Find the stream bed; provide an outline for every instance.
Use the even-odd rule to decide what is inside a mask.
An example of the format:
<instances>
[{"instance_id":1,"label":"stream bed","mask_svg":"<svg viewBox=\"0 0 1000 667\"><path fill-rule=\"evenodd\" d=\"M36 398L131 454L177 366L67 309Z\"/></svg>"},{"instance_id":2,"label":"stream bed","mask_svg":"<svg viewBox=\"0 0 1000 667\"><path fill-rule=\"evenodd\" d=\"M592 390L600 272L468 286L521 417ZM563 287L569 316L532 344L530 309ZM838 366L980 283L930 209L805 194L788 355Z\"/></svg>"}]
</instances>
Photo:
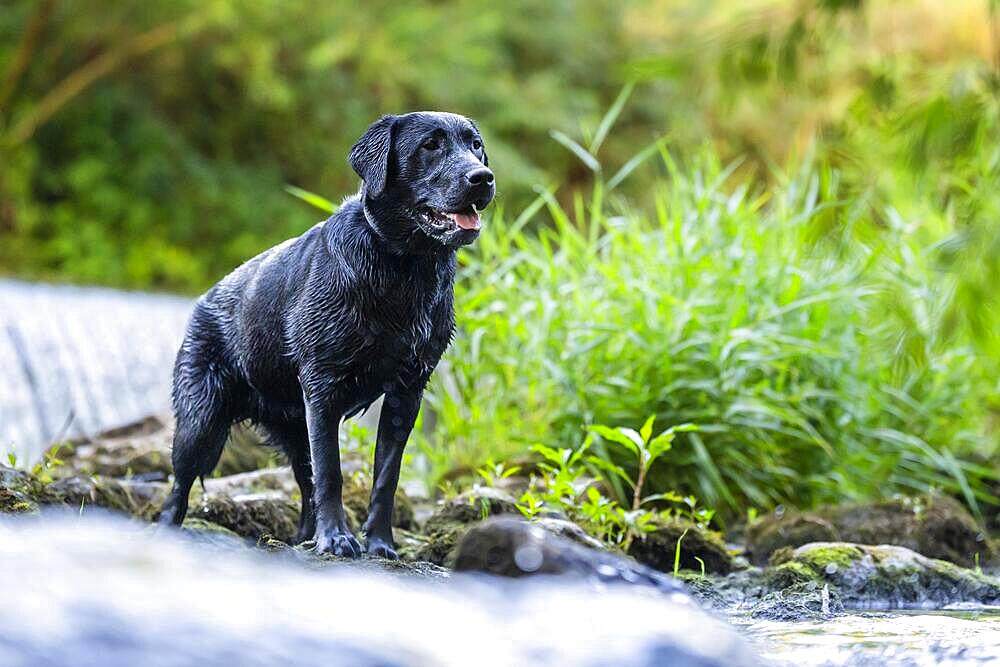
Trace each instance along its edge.
<instances>
[{"instance_id":1,"label":"stream bed","mask_svg":"<svg viewBox=\"0 0 1000 667\"><path fill-rule=\"evenodd\" d=\"M703 611L691 596L638 586L596 585L556 575L513 579L442 570L412 570L371 559L351 562L306 562L286 552L268 553L225 535L168 532L96 511L92 513L58 512L29 517L0 517L0 665L267 665L282 662L303 665L544 665L717 667L790 666L963 666L1000 664L1000 608L847 613L820 621L764 621Z\"/></svg>"}]
</instances>

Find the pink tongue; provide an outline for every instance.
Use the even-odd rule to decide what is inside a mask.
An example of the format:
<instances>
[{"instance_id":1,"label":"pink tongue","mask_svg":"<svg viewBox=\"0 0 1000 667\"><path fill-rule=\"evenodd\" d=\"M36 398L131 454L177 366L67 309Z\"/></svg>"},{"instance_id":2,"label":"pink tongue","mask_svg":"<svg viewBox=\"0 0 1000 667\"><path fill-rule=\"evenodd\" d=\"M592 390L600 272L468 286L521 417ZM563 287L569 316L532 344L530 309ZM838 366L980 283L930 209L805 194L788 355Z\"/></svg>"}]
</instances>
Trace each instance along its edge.
<instances>
[{"instance_id":1,"label":"pink tongue","mask_svg":"<svg viewBox=\"0 0 1000 667\"><path fill-rule=\"evenodd\" d=\"M470 214L460 213L455 213L454 216L455 221L460 228L468 230L478 230L480 227L480 220L477 211Z\"/></svg>"}]
</instances>

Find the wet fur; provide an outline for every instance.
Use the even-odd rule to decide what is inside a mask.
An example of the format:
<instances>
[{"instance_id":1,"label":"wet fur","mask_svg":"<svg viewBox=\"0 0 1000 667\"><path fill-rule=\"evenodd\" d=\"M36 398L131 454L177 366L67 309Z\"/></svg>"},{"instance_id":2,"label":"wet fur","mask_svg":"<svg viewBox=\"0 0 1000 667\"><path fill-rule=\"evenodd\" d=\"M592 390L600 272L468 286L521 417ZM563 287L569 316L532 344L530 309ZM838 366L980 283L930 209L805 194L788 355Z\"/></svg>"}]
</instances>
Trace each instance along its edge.
<instances>
[{"instance_id":1,"label":"wet fur","mask_svg":"<svg viewBox=\"0 0 1000 667\"><path fill-rule=\"evenodd\" d=\"M348 528L340 496L342 488L337 433L341 420L361 412L380 396L385 395L377 436L372 502L365 526L368 552L395 558L389 521L403 449L419 409L422 392L454 333L453 290L457 248L475 239L477 232L458 229L431 234L419 222L426 206L452 211L472 203L484 208L494 196L491 172L488 182L470 183L467 173L488 174L486 152L469 148L481 140L473 123L457 115L425 113L386 117L376 122L354 147L350 161L364 180L361 192L345 201L334 215L302 235L264 252L229 274L197 301L174 370L173 401L177 424L173 452L175 483L161 516L161 523L182 523L192 483L215 469L232 423L247 420L257 423L289 458L303 497L298 540L315 537L319 550L357 557L362 548ZM439 151L423 149L428 133L444 138Z\"/></svg>"}]
</instances>

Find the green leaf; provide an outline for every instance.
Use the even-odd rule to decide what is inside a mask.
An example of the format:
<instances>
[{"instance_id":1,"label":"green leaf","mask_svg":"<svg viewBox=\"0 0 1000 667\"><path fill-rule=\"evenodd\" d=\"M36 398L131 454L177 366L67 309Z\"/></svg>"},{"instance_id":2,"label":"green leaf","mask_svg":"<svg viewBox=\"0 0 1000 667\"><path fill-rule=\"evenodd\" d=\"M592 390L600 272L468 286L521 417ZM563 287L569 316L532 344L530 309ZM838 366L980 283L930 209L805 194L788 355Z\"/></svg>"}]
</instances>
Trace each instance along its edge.
<instances>
[{"instance_id":1,"label":"green leaf","mask_svg":"<svg viewBox=\"0 0 1000 667\"><path fill-rule=\"evenodd\" d=\"M660 500L678 503L682 501L683 497L676 492L671 491L661 493L653 494L642 499L640 505Z\"/></svg>"},{"instance_id":2,"label":"green leaf","mask_svg":"<svg viewBox=\"0 0 1000 667\"><path fill-rule=\"evenodd\" d=\"M680 566L680 558L681 542L688 532L689 528L685 528L685 529L679 537L675 546L675 554L673 574L677 576Z\"/></svg>"},{"instance_id":3,"label":"green leaf","mask_svg":"<svg viewBox=\"0 0 1000 667\"><path fill-rule=\"evenodd\" d=\"M640 429L639 433L643 443L648 443L650 438L652 434L652 429L653 423L655 419L655 415L650 415L646 421Z\"/></svg>"},{"instance_id":4,"label":"green leaf","mask_svg":"<svg viewBox=\"0 0 1000 667\"><path fill-rule=\"evenodd\" d=\"M565 462L560 450L552 448L540 443L531 446L531 450L541 454L546 459L560 467L562 467Z\"/></svg>"},{"instance_id":5,"label":"green leaf","mask_svg":"<svg viewBox=\"0 0 1000 667\"><path fill-rule=\"evenodd\" d=\"M635 86L635 82L629 82L624 86L607 112L606 112L599 125L589 149L590 154L597 153L624 107Z\"/></svg>"},{"instance_id":6,"label":"green leaf","mask_svg":"<svg viewBox=\"0 0 1000 667\"><path fill-rule=\"evenodd\" d=\"M324 212L331 214L335 212L338 207L334 203L322 196L289 184L284 187L286 192Z\"/></svg>"},{"instance_id":7,"label":"green leaf","mask_svg":"<svg viewBox=\"0 0 1000 667\"><path fill-rule=\"evenodd\" d=\"M634 430L621 427L613 428L601 425L590 426L588 430L597 434L606 440L612 442L622 445L639 457L643 444L641 439L638 434Z\"/></svg>"},{"instance_id":8,"label":"green leaf","mask_svg":"<svg viewBox=\"0 0 1000 667\"><path fill-rule=\"evenodd\" d=\"M632 172L650 157L658 153L666 140L666 136L652 143L631 158L608 180L607 185L608 190L612 190L622 183Z\"/></svg>"},{"instance_id":9,"label":"green leaf","mask_svg":"<svg viewBox=\"0 0 1000 667\"><path fill-rule=\"evenodd\" d=\"M609 461L596 456L589 456L588 462L603 472L608 473L617 477L624 481L629 487L634 489L634 483L625 470Z\"/></svg>"},{"instance_id":10,"label":"green leaf","mask_svg":"<svg viewBox=\"0 0 1000 667\"><path fill-rule=\"evenodd\" d=\"M553 129L549 133L552 138L575 154L590 170L596 174L601 172L601 166L597 159L582 146L564 133Z\"/></svg>"}]
</instances>

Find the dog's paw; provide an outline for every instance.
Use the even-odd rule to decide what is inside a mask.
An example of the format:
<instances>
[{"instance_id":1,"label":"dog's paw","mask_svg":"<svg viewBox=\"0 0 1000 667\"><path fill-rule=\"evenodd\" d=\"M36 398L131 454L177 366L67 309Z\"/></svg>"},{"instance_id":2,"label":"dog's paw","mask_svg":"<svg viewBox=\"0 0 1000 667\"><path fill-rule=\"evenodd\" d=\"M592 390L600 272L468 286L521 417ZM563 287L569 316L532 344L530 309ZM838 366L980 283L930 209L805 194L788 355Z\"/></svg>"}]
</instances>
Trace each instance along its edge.
<instances>
[{"instance_id":1,"label":"dog's paw","mask_svg":"<svg viewBox=\"0 0 1000 667\"><path fill-rule=\"evenodd\" d=\"M358 558L362 555L363 550L358 540L350 533L337 532L335 533L328 533L317 537L316 544L316 549L317 553L328 553L339 557L352 558Z\"/></svg>"},{"instance_id":2,"label":"dog's paw","mask_svg":"<svg viewBox=\"0 0 1000 667\"><path fill-rule=\"evenodd\" d=\"M369 538L367 541L367 546L366 550L368 555L371 556L391 560L399 560L399 557L392 544L393 543L377 538Z\"/></svg>"}]
</instances>

